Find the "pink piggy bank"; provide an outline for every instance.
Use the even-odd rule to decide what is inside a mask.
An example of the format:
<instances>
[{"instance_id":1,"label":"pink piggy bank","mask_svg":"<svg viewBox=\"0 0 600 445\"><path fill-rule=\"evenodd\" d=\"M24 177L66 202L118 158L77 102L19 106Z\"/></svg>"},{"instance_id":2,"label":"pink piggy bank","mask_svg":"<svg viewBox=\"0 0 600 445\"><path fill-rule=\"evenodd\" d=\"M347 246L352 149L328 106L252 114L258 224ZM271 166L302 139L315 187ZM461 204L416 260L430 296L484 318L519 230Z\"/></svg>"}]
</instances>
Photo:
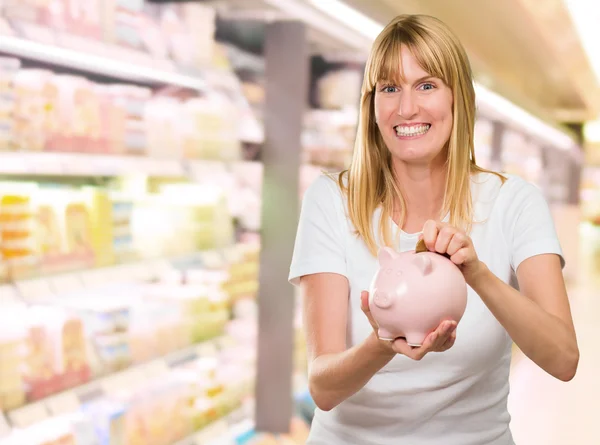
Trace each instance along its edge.
<instances>
[{"instance_id":1,"label":"pink piggy bank","mask_svg":"<svg viewBox=\"0 0 600 445\"><path fill-rule=\"evenodd\" d=\"M428 334L433 331L445 320L453 320L458 323L465 312L467 300L467 286L464 278L457 266L444 256L433 252L420 252L410 251L399 253L388 247L379 249L378 256L379 268L373 279L370 287L369 302L370 311L379 328L378 335L380 339L389 340L404 337L410 346L421 346Z\"/></svg>"}]
</instances>

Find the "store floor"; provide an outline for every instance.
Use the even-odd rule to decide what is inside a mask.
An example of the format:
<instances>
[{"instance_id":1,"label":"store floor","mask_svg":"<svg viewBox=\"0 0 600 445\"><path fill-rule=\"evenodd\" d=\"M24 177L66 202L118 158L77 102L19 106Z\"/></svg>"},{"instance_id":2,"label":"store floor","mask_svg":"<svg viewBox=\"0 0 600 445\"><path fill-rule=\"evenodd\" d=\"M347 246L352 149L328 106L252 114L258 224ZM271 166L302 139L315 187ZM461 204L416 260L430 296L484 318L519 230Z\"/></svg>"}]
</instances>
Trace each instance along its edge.
<instances>
[{"instance_id":1,"label":"store floor","mask_svg":"<svg viewBox=\"0 0 600 445\"><path fill-rule=\"evenodd\" d=\"M586 267L580 279L569 287L569 294L580 347L580 361L577 376L568 383L561 382L548 375L520 353L516 353L511 376L511 392L509 407L513 418L512 427L516 445L600 445L600 266ZM589 263L589 256L585 261Z\"/></svg>"}]
</instances>

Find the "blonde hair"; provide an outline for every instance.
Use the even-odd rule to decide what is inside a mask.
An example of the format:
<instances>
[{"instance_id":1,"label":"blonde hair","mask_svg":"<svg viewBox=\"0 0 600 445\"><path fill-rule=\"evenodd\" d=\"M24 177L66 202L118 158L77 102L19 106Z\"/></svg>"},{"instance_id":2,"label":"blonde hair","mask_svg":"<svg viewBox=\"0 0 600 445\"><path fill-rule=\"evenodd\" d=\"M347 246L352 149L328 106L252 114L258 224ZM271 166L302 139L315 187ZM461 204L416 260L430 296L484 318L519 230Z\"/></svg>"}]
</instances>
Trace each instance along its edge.
<instances>
[{"instance_id":1,"label":"blonde hair","mask_svg":"<svg viewBox=\"0 0 600 445\"><path fill-rule=\"evenodd\" d=\"M347 196L349 217L359 235L364 241L372 254L376 256L378 248L373 231L373 213L381 205L380 235L384 245L392 246L391 225L395 197L400 203L400 221L399 228L403 226L406 217L405 200L395 180L390 151L386 147L375 121L374 100L375 87L378 81L398 79L400 64L400 50L403 45L409 48L424 70L433 76L442 79L453 92L453 123L448 145L447 171L444 197L441 215L449 215L449 224L470 231L473 211L470 183L471 175L476 172L488 172L476 164L474 148L475 94L470 64L466 52L457 38L443 23L433 17L421 15L400 15L391 21L376 39L366 65L361 94L359 120L353 156L350 167L337 176L340 186ZM348 183L343 183L346 175Z\"/></svg>"}]
</instances>

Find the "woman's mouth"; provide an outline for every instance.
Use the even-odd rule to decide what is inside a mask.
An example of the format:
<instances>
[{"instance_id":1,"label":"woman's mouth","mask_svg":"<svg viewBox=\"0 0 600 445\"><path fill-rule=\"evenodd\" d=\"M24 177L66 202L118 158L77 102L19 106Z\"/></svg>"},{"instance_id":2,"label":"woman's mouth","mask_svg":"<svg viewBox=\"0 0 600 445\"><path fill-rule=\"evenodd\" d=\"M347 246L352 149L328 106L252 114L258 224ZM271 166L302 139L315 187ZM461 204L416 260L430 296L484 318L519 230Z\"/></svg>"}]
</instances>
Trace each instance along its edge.
<instances>
[{"instance_id":1,"label":"woman's mouth","mask_svg":"<svg viewBox=\"0 0 600 445\"><path fill-rule=\"evenodd\" d=\"M424 135L428 132L431 127L431 124L414 124L412 125L399 125L394 127L397 136L402 139L412 139L420 137Z\"/></svg>"}]
</instances>

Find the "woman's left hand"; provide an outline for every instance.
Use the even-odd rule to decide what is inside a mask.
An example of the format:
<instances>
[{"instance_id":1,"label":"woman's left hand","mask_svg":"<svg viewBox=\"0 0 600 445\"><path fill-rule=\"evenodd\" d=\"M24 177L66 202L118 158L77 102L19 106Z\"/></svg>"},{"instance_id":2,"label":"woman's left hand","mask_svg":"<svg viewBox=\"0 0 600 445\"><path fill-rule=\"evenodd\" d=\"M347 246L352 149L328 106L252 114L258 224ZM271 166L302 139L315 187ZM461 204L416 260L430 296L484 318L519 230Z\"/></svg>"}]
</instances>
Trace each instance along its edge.
<instances>
[{"instance_id":1,"label":"woman's left hand","mask_svg":"<svg viewBox=\"0 0 600 445\"><path fill-rule=\"evenodd\" d=\"M464 232L448 224L431 220L429 220L424 224L422 238L428 250L448 255L451 261L460 268L468 284L482 271L486 266L479 260L470 237Z\"/></svg>"}]
</instances>

